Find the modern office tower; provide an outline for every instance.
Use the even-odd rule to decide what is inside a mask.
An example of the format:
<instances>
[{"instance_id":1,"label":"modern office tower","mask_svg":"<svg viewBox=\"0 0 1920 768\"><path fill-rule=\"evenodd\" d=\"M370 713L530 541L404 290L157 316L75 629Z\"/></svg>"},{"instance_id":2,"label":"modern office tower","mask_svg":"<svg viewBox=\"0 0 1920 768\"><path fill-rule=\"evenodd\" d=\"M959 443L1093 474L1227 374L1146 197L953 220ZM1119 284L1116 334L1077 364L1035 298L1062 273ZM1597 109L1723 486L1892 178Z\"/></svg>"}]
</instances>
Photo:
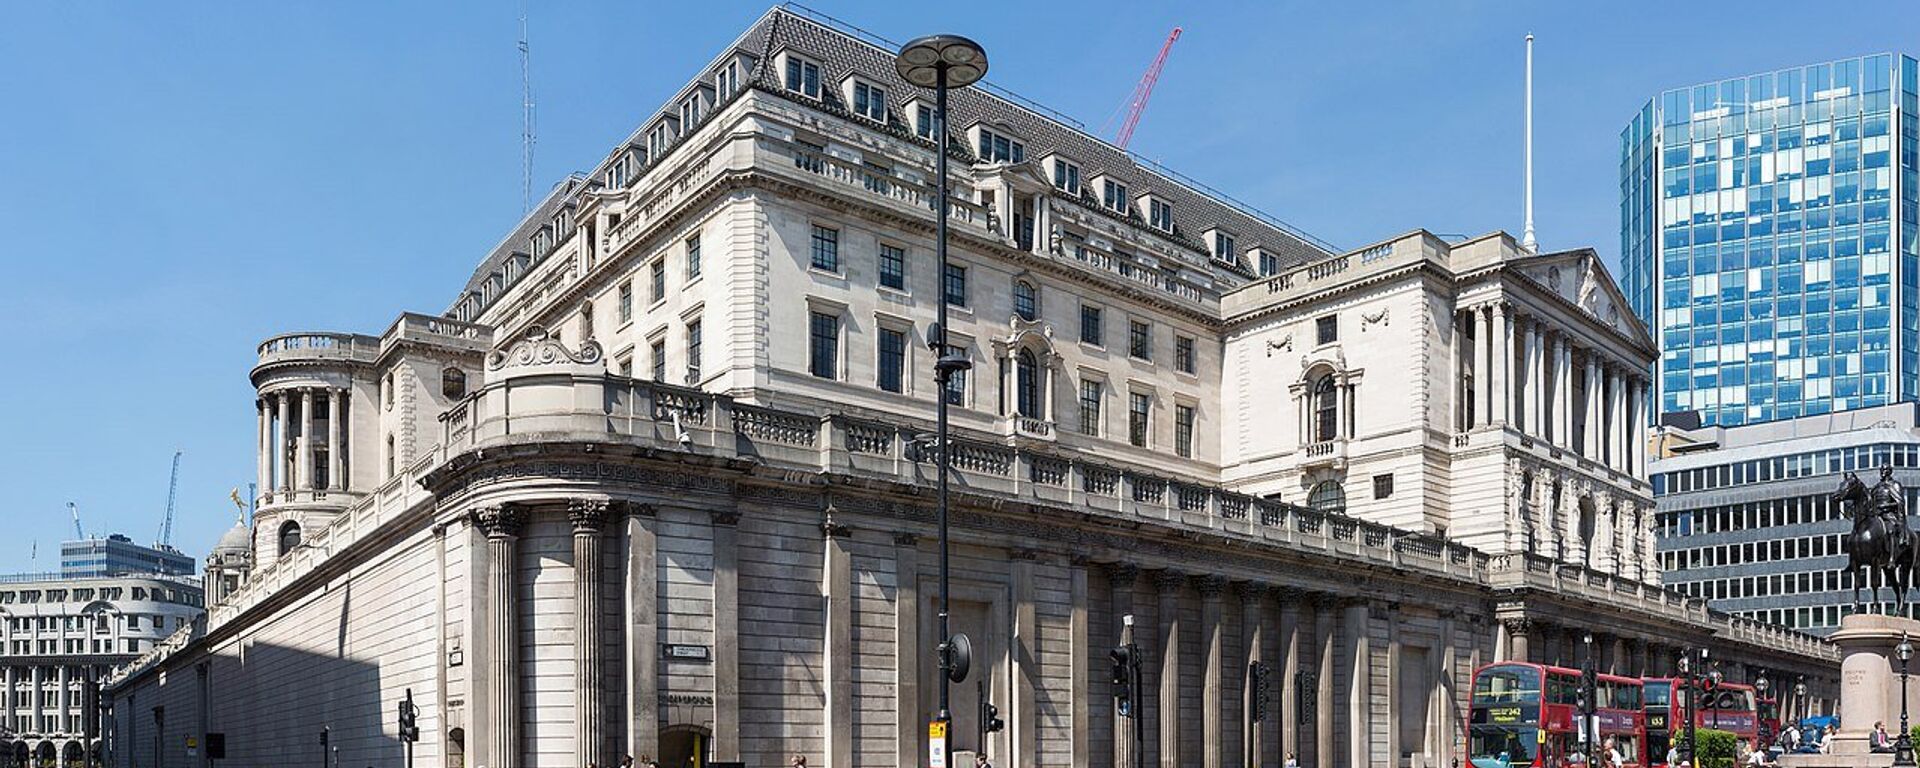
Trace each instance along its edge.
<instances>
[{"instance_id":1,"label":"modern office tower","mask_svg":"<svg viewBox=\"0 0 1920 768\"><path fill-rule=\"evenodd\" d=\"M1920 213L1915 112L1920 78L1913 57L1879 54L1668 90L1642 108L1621 135L1621 280L1635 311L1654 333L1662 354L1656 378L1657 413L1697 411L1705 425L1737 425L1886 404L1920 396L1920 346L1915 229Z\"/></svg>"},{"instance_id":2,"label":"modern office tower","mask_svg":"<svg viewBox=\"0 0 1920 768\"><path fill-rule=\"evenodd\" d=\"M1920 497L1920 404L1903 403L1736 427L1706 427L1686 431L1662 429L1654 438L1658 458L1650 468L1657 500L1656 550L1668 586L1690 596L1707 599L1714 608L1735 615L1824 635L1837 629L1842 616L1852 611L1854 576L1847 573L1842 541L1852 522L1831 495L1849 471L1869 486L1878 482L1880 466L1892 466L1895 481L1903 485L1910 515ZM1894 591L1887 587L1876 594L1862 588L1861 597L1876 610L1890 609Z\"/></svg>"},{"instance_id":3,"label":"modern office tower","mask_svg":"<svg viewBox=\"0 0 1920 768\"><path fill-rule=\"evenodd\" d=\"M61 544L61 576L67 578L112 576L138 574L192 575L195 571L195 559L170 547L149 547L138 544L122 534L113 534L106 537L68 541Z\"/></svg>"}]
</instances>

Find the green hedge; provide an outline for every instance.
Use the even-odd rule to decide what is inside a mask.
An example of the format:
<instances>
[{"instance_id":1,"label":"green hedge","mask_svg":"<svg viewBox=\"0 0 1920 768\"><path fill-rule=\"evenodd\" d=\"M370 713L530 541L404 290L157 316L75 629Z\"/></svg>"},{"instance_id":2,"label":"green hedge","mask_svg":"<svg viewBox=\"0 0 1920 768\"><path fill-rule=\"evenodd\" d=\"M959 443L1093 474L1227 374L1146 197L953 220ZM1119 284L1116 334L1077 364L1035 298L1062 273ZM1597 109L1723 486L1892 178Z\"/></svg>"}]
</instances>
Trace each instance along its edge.
<instances>
[{"instance_id":1,"label":"green hedge","mask_svg":"<svg viewBox=\"0 0 1920 768\"><path fill-rule=\"evenodd\" d=\"M1698 754L1696 765L1700 768L1736 768L1739 751L1739 742L1735 733L1714 729L1697 729L1696 734Z\"/></svg>"}]
</instances>

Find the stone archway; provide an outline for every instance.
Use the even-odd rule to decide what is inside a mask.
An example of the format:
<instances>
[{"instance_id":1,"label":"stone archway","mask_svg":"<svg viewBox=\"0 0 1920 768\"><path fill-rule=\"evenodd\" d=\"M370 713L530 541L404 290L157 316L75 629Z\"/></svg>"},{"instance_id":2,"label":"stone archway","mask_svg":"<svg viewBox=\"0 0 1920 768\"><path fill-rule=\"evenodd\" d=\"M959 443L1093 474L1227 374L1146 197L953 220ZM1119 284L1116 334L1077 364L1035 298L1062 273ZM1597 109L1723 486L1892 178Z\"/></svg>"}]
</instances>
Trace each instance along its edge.
<instances>
[{"instance_id":1,"label":"stone archway","mask_svg":"<svg viewBox=\"0 0 1920 768\"><path fill-rule=\"evenodd\" d=\"M658 762L661 768L704 768L708 764L712 746L712 734L710 729L691 725L675 725L664 728L660 733Z\"/></svg>"},{"instance_id":2,"label":"stone archway","mask_svg":"<svg viewBox=\"0 0 1920 768\"><path fill-rule=\"evenodd\" d=\"M52 741L41 741L34 751L33 764L34 768L58 768L56 748Z\"/></svg>"},{"instance_id":3,"label":"stone archway","mask_svg":"<svg viewBox=\"0 0 1920 768\"><path fill-rule=\"evenodd\" d=\"M85 762L85 750L79 741L68 741L61 749L61 762L62 768L81 768Z\"/></svg>"}]
</instances>

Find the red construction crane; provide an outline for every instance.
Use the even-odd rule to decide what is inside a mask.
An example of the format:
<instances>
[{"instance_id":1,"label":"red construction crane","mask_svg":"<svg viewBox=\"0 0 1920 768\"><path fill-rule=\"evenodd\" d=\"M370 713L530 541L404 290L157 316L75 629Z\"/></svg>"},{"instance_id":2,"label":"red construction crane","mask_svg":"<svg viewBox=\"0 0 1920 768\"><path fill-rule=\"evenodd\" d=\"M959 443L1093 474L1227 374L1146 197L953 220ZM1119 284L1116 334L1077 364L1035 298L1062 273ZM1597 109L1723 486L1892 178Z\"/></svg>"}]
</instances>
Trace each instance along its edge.
<instances>
[{"instance_id":1,"label":"red construction crane","mask_svg":"<svg viewBox=\"0 0 1920 768\"><path fill-rule=\"evenodd\" d=\"M1115 144L1123 150L1127 147L1148 102L1172 46L1182 33L1182 29L1176 26L1166 39L1158 54L1147 69L1126 104L1126 116L1116 136Z\"/></svg>"}]
</instances>

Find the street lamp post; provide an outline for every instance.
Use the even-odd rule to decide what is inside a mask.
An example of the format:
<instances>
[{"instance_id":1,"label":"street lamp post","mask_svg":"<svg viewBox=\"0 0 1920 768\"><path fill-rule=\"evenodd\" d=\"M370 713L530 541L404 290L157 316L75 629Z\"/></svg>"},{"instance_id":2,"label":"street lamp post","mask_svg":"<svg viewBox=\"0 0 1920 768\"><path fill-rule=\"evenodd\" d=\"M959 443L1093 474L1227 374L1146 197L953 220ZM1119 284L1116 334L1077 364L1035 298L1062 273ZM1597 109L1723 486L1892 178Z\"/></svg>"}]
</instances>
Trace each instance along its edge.
<instances>
[{"instance_id":1,"label":"street lamp post","mask_svg":"<svg viewBox=\"0 0 1920 768\"><path fill-rule=\"evenodd\" d=\"M947 342L949 307L947 294L949 194L947 100L949 88L967 87L984 77L988 64L983 48L972 40L956 35L938 34L916 38L903 46L896 57L896 72L911 84L936 91L931 130L936 144L936 185L934 205L936 222L936 260L939 264L938 317L928 343L936 351L935 376L937 395L937 520L939 547L938 663L941 671L934 728L944 736L947 724L951 722L950 684L965 676L964 668L956 669L954 641L950 633L949 544L949 381L972 366L964 355L956 354ZM945 740L935 768L950 768L951 740Z\"/></svg>"},{"instance_id":2,"label":"street lamp post","mask_svg":"<svg viewBox=\"0 0 1920 768\"><path fill-rule=\"evenodd\" d=\"M1915 649L1908 637L1903 631L1901 641L1895 650L1901 665L1901 707L1900 732L1895 743L1895 755L1892 766L1915 766L1913 745L1911 740L1907 699L1908 695L1908 666Z\"/></svg>"},{"instance_id":3,"label":"street lamp post","mask_svg":"<svg viewBox=\"0 0 1920 768\"><path fill-rule=\"evenodd\" d=\"M1759 746L1763 747L1773 742L1777 735L1779 718L1781 711L1777 701L1771 705L1770 712L1771 716L1767 721L1756 725L1765 730L1758 730ZM1753 682L1756 693L1756 706L1762 705L1766 700L1766 695L1771 683L1762 671Z\"/></svg>"},{"instance_id":4,"label":"street lamp post","mask_svg":"<svg viewBox=\"0 0 1920 768\"><path fill-rule=\"evenodd\" d=\"M1597 665L1594 658L1593 639L1591 632L1585 632L1582 637L1584 656L1581 671L1581 704L1579 716L1582 719L1578 730L1585 742L1588 765L1599 765L1599 738L1595 713L1598 704L1596 678Z\"/></svg>"},{"instance_id":5,"label":"street lamp post","mask_svg":"<svg viewBox=\"0 0 1920 768\"><path fill-rule=\"evenodd\" d=\"M1805 683L1804 675L1799 675L1796 680L1793 690L1793 716L1796 721L1805 717L1807 705L1806 699L1807 695L1807 687Z\"/></svg>"},{"instance_id":6,"label":"street lamp post","mask_svg":"<svg viewBox=\"0 0 1920 768\"><path fill-rule=\"evenodd\" d=\"M1696 733L1695 727L1697 718L1696 708L1697 698L1693 659L1695 651L1688 648L1677 661L1678 670L1681 674L1685 701L1684 714L1685 720L1684 759L1691 764L1695 759Z\"/></svg>"}]
</instances>

